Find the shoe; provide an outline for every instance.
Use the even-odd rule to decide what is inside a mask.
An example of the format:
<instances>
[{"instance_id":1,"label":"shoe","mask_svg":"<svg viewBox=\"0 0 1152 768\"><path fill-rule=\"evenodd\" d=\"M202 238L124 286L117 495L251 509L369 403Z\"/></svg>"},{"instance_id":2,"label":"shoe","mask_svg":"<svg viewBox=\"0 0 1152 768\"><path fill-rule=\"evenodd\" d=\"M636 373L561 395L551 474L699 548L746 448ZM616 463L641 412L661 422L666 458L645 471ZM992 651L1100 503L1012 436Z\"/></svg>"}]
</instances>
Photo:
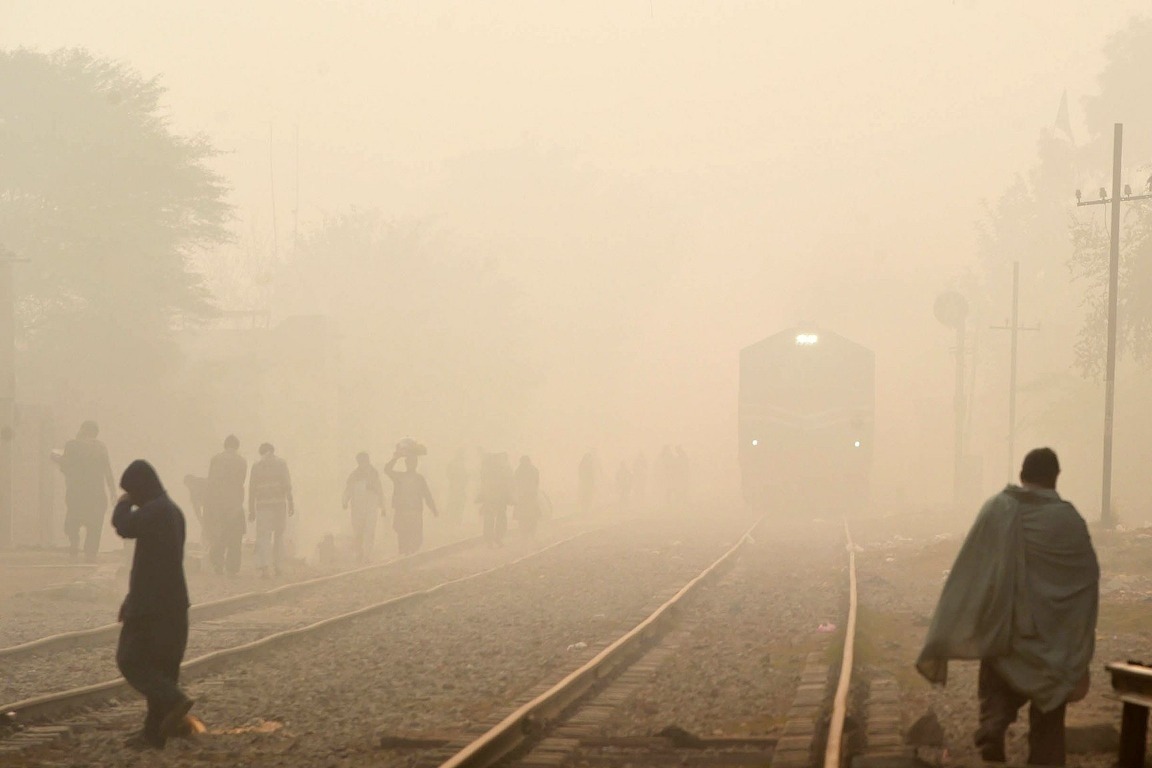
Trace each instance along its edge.
<instances>
[{"instance_id":1,"label":"shoe","mask_svg":"<svg viewBox=\"0 0 1152 768\"><path fill-rule=\"evenodd\" d=\"M185 696L165 715L160 725L160 732L164 738L175 736L179 734L184 723L185 717L188 713L194 704L194 700Z\"/></svg>"},{"instance_id":2,"label":"shoe","mask_svg":"<svg viewBox=\"0 0 1152 768\"><path fill-rule=\"evenodd\" d=\"M166 739L160 735L148 735L143 730L127 738L122 742L125 748L141 751L155 749L161 750L165 748Z\"/></svg>"},{"instance_id":3,"label":"shoe","mask_svg":"<svg viewBox=\"0 0 1152 768\"><path fill-rule=\"evenodd\" d=\"M194 739L201 734L206 732L207 728L199 718L188 713L179 724L177 730L175 737L186 739Z\"/></svg>"}]
</instances>

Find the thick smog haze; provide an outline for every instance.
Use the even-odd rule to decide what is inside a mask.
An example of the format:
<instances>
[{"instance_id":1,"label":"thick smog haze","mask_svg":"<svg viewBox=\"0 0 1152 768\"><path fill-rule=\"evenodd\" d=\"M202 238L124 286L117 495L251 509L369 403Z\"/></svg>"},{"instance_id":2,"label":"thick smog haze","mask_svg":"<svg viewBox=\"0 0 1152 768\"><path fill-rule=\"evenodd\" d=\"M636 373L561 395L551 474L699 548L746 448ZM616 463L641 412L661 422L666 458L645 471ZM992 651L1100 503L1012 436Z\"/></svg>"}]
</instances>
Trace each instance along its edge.
<instances>
[{"instance_id":1,"label":"thick smog haze","mask_svg":"<svg viewBox=\"0 0 1152 768\"><path fill-rule=\"evenodd\" d=\"M607 469L643 450L650 461L664 444L683 444L694 459L697 491L718 498L736 494L736 383L739 349L783 328L808 323L840 333L876 353L875 503L901 509L945 505L951 497L952 334L932 317L933 300L944 289L976 290L980 329L1007 316L1005 289L979 270L979 227L987 208L1036 163L1038 140L1049 139L1065 92L1076 142L1091 139L1080 101L1096 91L1108 40L1145 4L1122 1L1089 8L1081 2L646 2L4 3L0 12L0 47L44 51L73 46L122 62L168 89L161 102L175 133L203 135L220 153L209 161L232 191L234 242L194 256L221 309L270 311L272 325L294 316L326 315L340 328L344 413L316 477L335 475L360 447L382 454L407 433L429 442L438 468L459 445L533 454L559 498L573 493L576 459L595 447ZM419 240L460 294L439 290L434 274L405 300L390 283L390 272L324 263L324 224L355 211ZM408 342L437 358L436 338L449 339L493 307L509 308L460 345L477 354L491 328L506 335L457 387L482 389L466 407L455 389L373 388L373 381L435 374L355 360L356 350L406 337L405 311L433 318ZM1004 432L1006 337L981 332L976 348L968 450L983 467L980 494L1008 479ZM203 395L185 439L128 438L115 454L154 445L163 474L177 475L232 427L226 415L243 409ZM1091 400L1077 432L1033 428L1019 440L1081 437L1069 486L1087 502L1098 494L1099 407ZM1066 348L1041 364L1022 356L1021 379L1072 366ZM267 413L245 447L294 428L270 423ZM1089 190L1109 179L1104 160L1080 174ZM308 436L292 434L291 454L302 455ZM64 425L86 417L78 409L56 414ZM1066 275L1065 255L1053 254L1052 274ZM471 280L492 285L469 304ZM1025 285L1021 321L1031 318Z\"/></svg>"}]
</instances>

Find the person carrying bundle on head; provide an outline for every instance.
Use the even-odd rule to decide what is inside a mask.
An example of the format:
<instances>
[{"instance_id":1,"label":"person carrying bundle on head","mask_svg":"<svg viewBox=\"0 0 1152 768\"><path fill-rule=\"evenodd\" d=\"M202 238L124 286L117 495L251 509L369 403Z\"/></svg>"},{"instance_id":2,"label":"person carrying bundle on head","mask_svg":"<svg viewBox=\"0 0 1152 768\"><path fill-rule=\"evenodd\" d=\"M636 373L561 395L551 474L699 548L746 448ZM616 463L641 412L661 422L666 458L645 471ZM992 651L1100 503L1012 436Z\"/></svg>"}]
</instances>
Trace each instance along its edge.
<instances>
[{"instance_id":1,"label":"person carrying bundle on head","mask_svg":"<svg viewBox=\"0 0 1152 768\"><path fill-rule=\"evenodd\" d=\"M426 448L409 437L399 443L393 456L383 469L393 484L392 502L394 517L393 527L397 534L400 555L410 555L419 550L423 542L423 512L425 503L434 516L438 516L438 511L425 478L417 472L418 457L427 454ZM395 470L395 466L402 458L406 468L402 471Z\"/></svg>"}]
</instances>

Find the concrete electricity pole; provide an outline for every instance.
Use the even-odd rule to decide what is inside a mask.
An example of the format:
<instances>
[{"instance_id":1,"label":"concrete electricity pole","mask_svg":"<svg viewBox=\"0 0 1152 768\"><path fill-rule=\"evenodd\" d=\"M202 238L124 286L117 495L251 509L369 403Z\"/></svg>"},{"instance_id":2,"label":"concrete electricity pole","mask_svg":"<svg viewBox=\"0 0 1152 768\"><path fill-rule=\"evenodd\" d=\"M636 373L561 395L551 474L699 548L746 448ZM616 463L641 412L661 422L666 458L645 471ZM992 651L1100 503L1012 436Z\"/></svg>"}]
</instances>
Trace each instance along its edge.
<instances>
[{"instance_id":1,"label":"concrete electricity pole","mask_svg":"<svg viewBox=\"0 0 1152 768\"><path fill-rule=\"evenodd\" d=\"M15 408L15 329L13 268L14 258L0 246L0 549L10 549L13 545L13 509L12 476L13 427Z\"/></svg>"},{"instance_id":2,"label":"concrete electricity pole","mask_svg":"<svg viewBox=\"0 0 1152 768\"><path fill-rule=\"evenodd\" d=\"M1101 186L1099 201L1081 201L1081 192L1076 190L1077 206L1104 205L1112 203L1110 243L1108 295L1108 315L1105 392L1105 408L1101 522L1110 528L1116 524L1111 507L1114 396L1117 338L1118 278L1119 274L1120 202L1152 198L1152 194L1132 195L1130 188L1121 186L1121 174L1123 127L1122 123L1115 123L1114 130L1113 175L1111 198Z\"/></svg>"}]
</instances>

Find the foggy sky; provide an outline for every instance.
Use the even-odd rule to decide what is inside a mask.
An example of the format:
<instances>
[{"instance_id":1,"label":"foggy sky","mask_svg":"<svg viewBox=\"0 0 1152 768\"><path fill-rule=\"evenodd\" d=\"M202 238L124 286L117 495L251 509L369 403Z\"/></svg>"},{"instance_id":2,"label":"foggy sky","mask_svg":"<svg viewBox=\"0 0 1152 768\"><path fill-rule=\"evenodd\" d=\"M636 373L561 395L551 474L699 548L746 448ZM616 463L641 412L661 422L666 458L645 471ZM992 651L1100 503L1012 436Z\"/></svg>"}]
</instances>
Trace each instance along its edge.
<instances>
[{"instance_id":1,"label":"foggy sky","mask_svg":"<svg viewBox=\"0 0 1152 768\"><path fill-rule=\"evenodd\" d=\"M525 287L526 312L555 344L522 444L555 453L554 471L561 471L560 439L577 454L591 444L611 455L684 442L719 477L734 472L735 370L738 349L801 319L821 323L876 350L878 367L877 460L881 485L903 481L911 452L936 462L940 475L917 478L922 492L947 496L949 444L923 446L934 423L949 423L951 337L930 316L933 296L974 264L975 228L983 198L994 198L1034 159L1037 136L1050 129L1063 91L1069 90L1074 130L1083 133L1076 100L1092 90L1105 39L1144 3L929 1L888 2L461 2L17 2L0 0L0 46L46 49L74 45L129 62L145 75L162 77L175 130L206 133L224 153L215 164L233 187L239 229L266 241L271 233L270 151L282 252L289 247L295 195L295 134L299 135L300 226L351 205L428 219L501 262Z\"/></svg>"}]
</instances>

